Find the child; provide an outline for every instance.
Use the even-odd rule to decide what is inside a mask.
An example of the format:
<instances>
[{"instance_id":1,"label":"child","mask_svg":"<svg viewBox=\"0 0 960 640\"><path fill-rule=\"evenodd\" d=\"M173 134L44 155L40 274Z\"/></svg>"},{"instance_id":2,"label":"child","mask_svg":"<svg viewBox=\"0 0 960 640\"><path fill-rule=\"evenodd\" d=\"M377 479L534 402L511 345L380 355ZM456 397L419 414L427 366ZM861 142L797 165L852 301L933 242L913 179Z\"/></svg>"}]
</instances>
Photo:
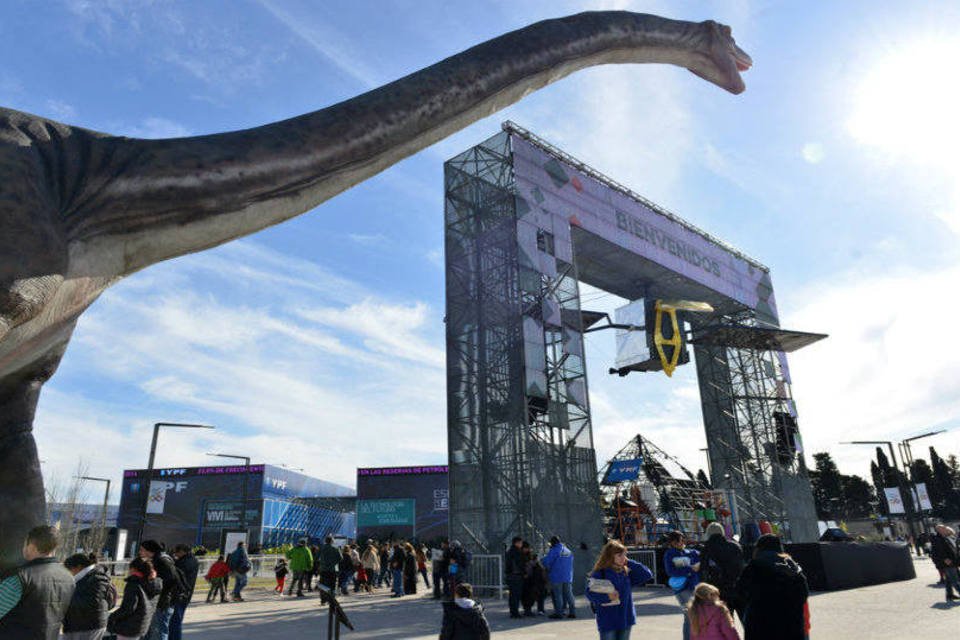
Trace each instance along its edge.
<instances>
[{"instance_id":1,"label":"child","mask_svg":"<svg viewBox=\"0 0 960 640\"><path fill-rule=\"evenodd\" d=\"M148 632L155 611L157 598L162 589L162 583L156 573L150 560L135 558L129 563L129 575L125 580L123 596L120 607L109 615L107 623L107 632L115 634L118 640L136 640Z\"/></svg>"},{"instance_id":2,"label":"child","mask_svg":"<svg viewBox=\"0 0 960 640\"><path fill-rule=\"evenodd\" d=\"M284 588L285 579L288 573L286 561L284 558L279 558L274 568L276 580L276 585L274 592L282 595Z\"/></svg>"},{"instance_id":3,"label":"child","mask_svg":"<svg viewBox=\"0 0 960 640\"><path fill-rule=\"evenodd\" d=\"M365 591L368 593L372 593L372 589L366 569L361 563L357 567L355 579L357 589Z\"/></svg>"},{"instance_id":4,"label":"child","mask_svg":"<svg viewBox=\"0 0 960 640\"><path fill-rule=\"evenodd\" d=\"M654 575L644 564L628 559L626 546L616 540L610 540L604 546L588 578L587 590L585 594L595 609L597 626L601 638L629 638L631 629L636 623L636 616L633 603L632 588L640 586L650 581Z\"/></svg>"},{"instance_id":5,"label":"child","mask_svg":"<svg viewBox=\"0 0 960 640\"><path fill-rule=\"evenodd\" d=\"M490 640L490 635L489 625L483 614L483 606L472 599L472 585L461 581L455 588L455 600L443 602L443 616L440 640Z\"/></svg>"},{"instance_id":6,"label":"child","mask_svg":"<svg viewBox=\"0 0 960 640\"><path fill-rule=\"evenodd\" d=\"M690 622L691 640L739 640L740 636L734 627L731 615L725 604L720 599L720 591L712 585L707 583L700 583L696 587L689 605L687 614Z\"/></svg>"},{"instance_id":7,"label":"child","mask_svg":"<svg viewBox=\"0 0 960 640\"><path fill-rule=\"evenodd\" d=\"M221 598L220 602L223 603L227 601L225 596L226 588L226 581L230 571L229 567L225 560L224 556L220 555L217 560L211 567L204 578L212 585L206 600L207 604L216 599L217 592Z\"/></svg>"}]
</instances>

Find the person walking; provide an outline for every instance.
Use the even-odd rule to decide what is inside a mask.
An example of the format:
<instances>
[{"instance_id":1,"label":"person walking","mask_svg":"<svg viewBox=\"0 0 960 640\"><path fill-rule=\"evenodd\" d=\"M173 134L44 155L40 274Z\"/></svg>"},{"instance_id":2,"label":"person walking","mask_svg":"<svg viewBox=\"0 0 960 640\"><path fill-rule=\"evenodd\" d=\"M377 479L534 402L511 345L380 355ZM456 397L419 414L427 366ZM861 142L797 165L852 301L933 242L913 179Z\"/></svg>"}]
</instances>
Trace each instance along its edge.
<instances>
[{"instance_id":1,"label":"person walking","mask_svg":"<svg viewBox=\"0 0 960 640\"><path fill-rule=\"evenodd\" d=\"M58 637L62 621L68 609L75 587L73 576L54 556L60 541L57 531L50 526L43 525L32 528L27 534L22 550L25 562L0 583L0 638L25 638L41 640L54 640Z\"/></svg>"},{"instance_id":2,"label":"person walking","mask_svg":"<svg viewBox=\"0 0 960 640\"><path fill-rule=\"evenodd\" d=\"M145 640L169 640L170 621L173 615L174 603L185 588L172 558L165 551L162 545L154 540L146 540L141 543L139 553L140 559L149 560L162 584L162 590L157 599L156 606L148 633Z\"/></svg>"},{"instance_id":3,"label":"person walking","mask_svg":"<svg viewBox=\"0 0 960 640\"><path fill-rule=\"evenodd\" d=\"M393 553L390 560L390 566L392 574L392 588L393 592L391 597L402 597L404 594L404 579L403 572L406 558L403 550L400 544L396 543L393 548Z\"/></svg>"},{"instance_id":4,"label":"person walking","mask_svg":"<svg viewBox=\"0 0 960 640\"><path fill-rule=\"evenodd\" d=\"M154 616L157 601L163 589L162 580L158 577L151 561L140 557L130 560L121 605L108 616L107 633L115 634L118 640L138 640L149 632Z\"/></svg>"},{"instance_id":5,"label":"person walking","mask_svg":"<svg viewBox=\"0 0 960 640\"><path fill-rule=\"evenodd\" d=\"M505 553L504 569L509 595L508 602L510 618L521 618L519 609L521 600L524 574L524 563L522 553L523 538L517 536L512 539L511 547Z\"/></svg>"},{"instance_id":6,"label":"person walking","mask_svg":"<svg viewBox=\"0 0 960 640\"><path fill-rule=\"evenodd\" d=\"M390 553L390 548L388 544L384 543L379 546L379 554L380 573L377 579L377 588L385 584L388 588L391 584Z\"/></svg>"},{"instance_id":7,"label":"person walking","mask_svg":"<svg viewBox=\"0 0 960 640\"><path fill-rule=\"evenodd\" d=\"M443 601L443 615L440 636L440 640L490 640L491 635L488 623L484 615L482 605L473 599L472 586L467 583L461 583L457 585L453 601Z\"/></svg>"},{"instance_id":8,"label":"person walking","mask_svg":"<svg viewBox=\"0 0 960 640\"><path fill-rule=\"evenodd\" d=\"M332 593L336 593L337 587L337 578L339 565L343 559L340 552L333 544L333 537L328 535L319 550L320 583L327 587Z\"/></svg>"},{"instance_id":9,"label":"person walking","mask_svg":"<svg viewBox=\"0 0 960 640\"><path fill-rule=\"evenodd\" d=\"M207 603L214 601L219 593L221 603L226 602L226 581L230 571L228 564L226 563L223 555L219 555L217 560L210 568L205 578L211 586L206 599Z\"/></svg>"},{"instance_id":10,"label":"person walking","mask_svg":"<svg viewBox=\"0 0 960 640\"><path fill-rule=\"evenodd\" d=\"M691 549L686 549L684 535L679 531L671 531L668 535L668 541L669 547L664 555L664 565L668 578L668 583L679 604L683 618L683 640L689 640L690 636L689 620L687 616L687 606L693 595L693 591L699 581L700 560L698 551Z\"/></svg>"},{"instance_id":11,"label":"person walking","mask_svg":"<svg viewBox=\"0 0 960 640\"><path fill-rule=\"evenodd\" d=\"M292 580L288 590L288 595L292 595L295 587L297 593L297 597L305 597L304 591L304 583L311 581L310 574L314 566L314 557L310 548L308 548L306 538L301 538L296 545L285 553L285 557L289 560L289 568L292 573ZM282 586L279 591L282 593Z\"/></svg>"},{"instance_id":12,"label":"person walking","mask_svg":"<svg viewBox=\"0 0 960 640\"><path fill-rule=\"evenodd\" d=\"M447 559L449 545L447 540L443 540L439 548L435 547L431 549L431 566L433 581L433 599L439 599L448 593Z\"/></svg>"},{"instance_id":13,"label":"person walking","mask_svg":"<svg viewBox=\"0 0 960 640\"><path fill-rule=\"evenodd\" d=\"M426 589L430 589L430 583L428 578L426 550L424 546L418 546L415 551L415 554L418 572L423 577Z\"/></svg>"},{"instance_id":14,"label":"person walking","mask_svg":"<svg viewBox=\"0 0 960 640\"><path fill-rule=\"evenodd\" d=\"M372 539L368 539L363 553L361 557L360 563L366 575L366 590L371 593L375 582L376 582L380 573L380 566L379 551L376 545Z\"/></svg>"},{"instance_id":15,"label":"person walking","mask_svg":"<svg viewBox=\"0 0 960 640\"><path fill-rule=\"evenodd\" d=\"M248 581L247 574L250 570L252 566L243 541L238 542L235 550L231 552L227 559L227 563L234 579L234 586L232 592L232 602L243 602L242 591L245 587Z\"/></svg>"},{"instance_id":16,"label":"person walking","mask_svg":"<svg viewBox=\"0 0 960 640\"><path fill-rule=\"evenodd\" d=\"M947 602L957 600L959 596L952 593L955 588L960 595L960 574L958 574L958 563L960 563L960 556L954 531L949 527L939 523L936 527L936 533L933 537L932 544L931 556L937 559L943 568L943 573L946 592L945 597Z\"/></svg>"},{"instance_id":17,"label":"person walking","mask_svg":"<svg viewBox=\"0 0 960 640\"><path fill-rule=\"evenodd\" d=\"M286 578L289 572L286 560L283 558L279 558L275 564L274 571L276 581L276 585L273 592L283 596L283 592Z\"/></svg>"},{"instance_id":18,"label":"person walking","mask_svg":"<svg viewBox=\"0 0 960 640\"><path fill-rule=\"evenodd\" d=\"M726 538L723 526L717 522L712 522L706 527L706 541L700 558L701 570L701 581L711 584L719 590L721 601L743 621L743 606L736 590L736 583L744 566L742 550L739 544Z\"/></svg>"},{"instance_id":19,"label":"person walking","mask_svg":"<svg viewBox=\"0 0 960 640\"><path fill-rule=\"evenodd\" d=\"M416 552L412 544L408 542L404 546L404 550L405 554L403 571L404 579L404 594L416 594L417 590L417 561Z\"/></svg>"},{"instance_id":20,"label":"person walking","mask_svg":"<svg viewBox=\"0 0 960 640\"><path fill-rule=\"evenodd\" d=\"M744 640L804 640L805 634L804 605L809 594L807 582L799 566L784 550L780 538L773 534L764 534L757 540L753 558L744 569L738 581L737 588L745 604Z\"/></svg>"},{"instance_id":21,"label":"person walking","mask_svg":"<svg viewBox=\"0 0 960 640\"><path fill-rule=\"evenodd\" d=\"M322 584L321 577L320 546L314 545L309 545L308 548L310 550L313 560L313 564L310 570L305 572L304 578L306 587L304 591L313 592L313 585L315 579L319 591L319 585Z\"/></svg>"},{"instance_id":22,"label":"person walking","mask_svg":"<svg viewBox=\"0 0 960 640\"><path fill-rule=\"evenodd\" d=\"M691 640L740 640L739 634L734 626L731 613L720 598L721 593L719 589L710 583L702 582L694 590L693 597L688 606L688 617L690 621L691 633Z\"/></svg>"},{"instance_id":23,"label":"person walking","mask_svg":"<svg viewBox=\"0 0 960 640\"><path fill-rule=\"evenodd\" d=\"M575 600L572 587L574 554L556 535L550 539L550 548L543 560L543 566L547 570L551 588L551 592L554 611L549 617L556 619L562 618L566 614L570 618L575 618Z\"/></svg>"},{"instance_id":24,"label":"person walking","mask_svg":"<svg viewBox=\"0 0 960 640\"><path fill-rule=\"evenodd\" d=\"M182 640L182 627L186 609L191 603L199 571L199 563L190 546L185 544L177 544L174 548L174 561L176 568L180 570L183 581L182 590L174 602L173 606L174 610L170 623L169 640Z\"/></svg>"},{"instance_id":25,"label":"person walking","mask_svg":"<svg viewBox=\"0 0 960 640\"><path fill-rule=\"evenodd\" d=\"M64 560L64 566L73 576L75 587L67 611L63 620L63 640L100 640L106 632L108 612L116 603L117 593L106 573L98 567L87 554L75 554Z\"/></svg>"},{"instance_id":26,"label":"person walking","mask_svg":"<svg viewBox=\"0 0 960 640\"><path fill-rule=\"evenodd\" d=\"M653 572L641 563L628 559L626 547L618 541L612 540L605 544L587 580L586 596L594 607L600 640L629 640L632 627L636 624L636 619L632 595L632 588L645 584L653 578Z\"/></svg>"}]
</instances>

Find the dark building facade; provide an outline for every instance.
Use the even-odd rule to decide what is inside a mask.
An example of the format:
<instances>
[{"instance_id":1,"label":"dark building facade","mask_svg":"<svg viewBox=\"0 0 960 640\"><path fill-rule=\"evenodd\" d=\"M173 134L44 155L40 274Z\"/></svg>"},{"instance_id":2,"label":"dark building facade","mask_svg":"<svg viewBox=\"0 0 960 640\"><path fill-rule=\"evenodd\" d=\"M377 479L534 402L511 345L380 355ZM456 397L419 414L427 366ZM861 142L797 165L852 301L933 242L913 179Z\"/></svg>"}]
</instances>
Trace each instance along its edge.
<instances>
[{"instance_id":1,"label":"dark building facade","mask_svg":"<svg viewBox=\"0 0 960 640\"><path fill-rule=\"evenodd\" d=\"M355 493L351 488L269 465L250 465L155 469L148 483L146 470L125 470L117 526L130 531L133 540L142 517L144 522L144 539L154 538L170 546L180 543L218 548L222 531L247 528L250 549L274 547L305 537L316 539L331 534L354 538L356 532ZM246 480L246 503L244 508L244 482Z\"/></svg>"},{"instance_id":2,"label":"dark building facade","mask_svg":"<svg viewBox=\"0 0 960 640\"><path fill-rule=\"evenodd\" d=\"M372 538L381 540L392 539L416 539L426 542L448 537L449 523L449 502L448 467L444 465L376 468L359 468L357 474L357 537L361 540Z\"/></svg>"}]
</instances>

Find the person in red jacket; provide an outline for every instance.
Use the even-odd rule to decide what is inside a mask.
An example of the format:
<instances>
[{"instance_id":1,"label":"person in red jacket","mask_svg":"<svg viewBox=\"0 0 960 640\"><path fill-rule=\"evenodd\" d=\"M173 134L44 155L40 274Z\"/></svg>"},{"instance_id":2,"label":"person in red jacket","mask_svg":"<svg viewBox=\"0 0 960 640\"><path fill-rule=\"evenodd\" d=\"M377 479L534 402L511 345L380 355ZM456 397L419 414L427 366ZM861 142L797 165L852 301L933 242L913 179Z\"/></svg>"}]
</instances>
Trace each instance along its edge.
<instances>
[{"instance_id":1,"label":"person in red jacket","mask_svg":"<svg viewBox=\"0 0 960 640\"><path fill-rule=\"evenodd\" d=\"M732 617L726 606L720 599L720 590L708 583L700 583L694 590L693 597L688 606L688 618L690 622L691 640L741 640L734 626Z\"/></svg>"},{"instance_id":2,"label":"person in red jacket","mask_svg":"<svg viewBox=\"0 0 960 640\"><path fill-rule=\"evenodd\" d=\"M220 594L220 603L226 602L226 581L231 569L225 561L224 556L220 555L217 560L211 567L204 578L212 585L206 600L207 604L216 599L217 592Z\"/></svg>"}]
</instances>

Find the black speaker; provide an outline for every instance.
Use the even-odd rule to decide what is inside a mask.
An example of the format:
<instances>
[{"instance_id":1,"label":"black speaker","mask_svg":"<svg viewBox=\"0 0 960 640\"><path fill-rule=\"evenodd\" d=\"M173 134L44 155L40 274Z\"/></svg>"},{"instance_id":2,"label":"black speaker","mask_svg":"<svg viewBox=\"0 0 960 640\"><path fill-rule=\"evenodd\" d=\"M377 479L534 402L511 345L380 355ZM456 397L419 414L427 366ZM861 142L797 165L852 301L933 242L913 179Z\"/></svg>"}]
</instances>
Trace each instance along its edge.
<instances>
[{"instance_id":1,"label":"black speaker","mask_svg":"<svg viewBox=\"0 0 960 640\"><path fill-rule=\"evenodd\" d=\"M779 463L784 466L789 466L795 460L797 453L797 449L798 427L795 419L791 414L786 412L776 411L773 415L776 431L776 453Z\"/></svg>"}]
</instances>

